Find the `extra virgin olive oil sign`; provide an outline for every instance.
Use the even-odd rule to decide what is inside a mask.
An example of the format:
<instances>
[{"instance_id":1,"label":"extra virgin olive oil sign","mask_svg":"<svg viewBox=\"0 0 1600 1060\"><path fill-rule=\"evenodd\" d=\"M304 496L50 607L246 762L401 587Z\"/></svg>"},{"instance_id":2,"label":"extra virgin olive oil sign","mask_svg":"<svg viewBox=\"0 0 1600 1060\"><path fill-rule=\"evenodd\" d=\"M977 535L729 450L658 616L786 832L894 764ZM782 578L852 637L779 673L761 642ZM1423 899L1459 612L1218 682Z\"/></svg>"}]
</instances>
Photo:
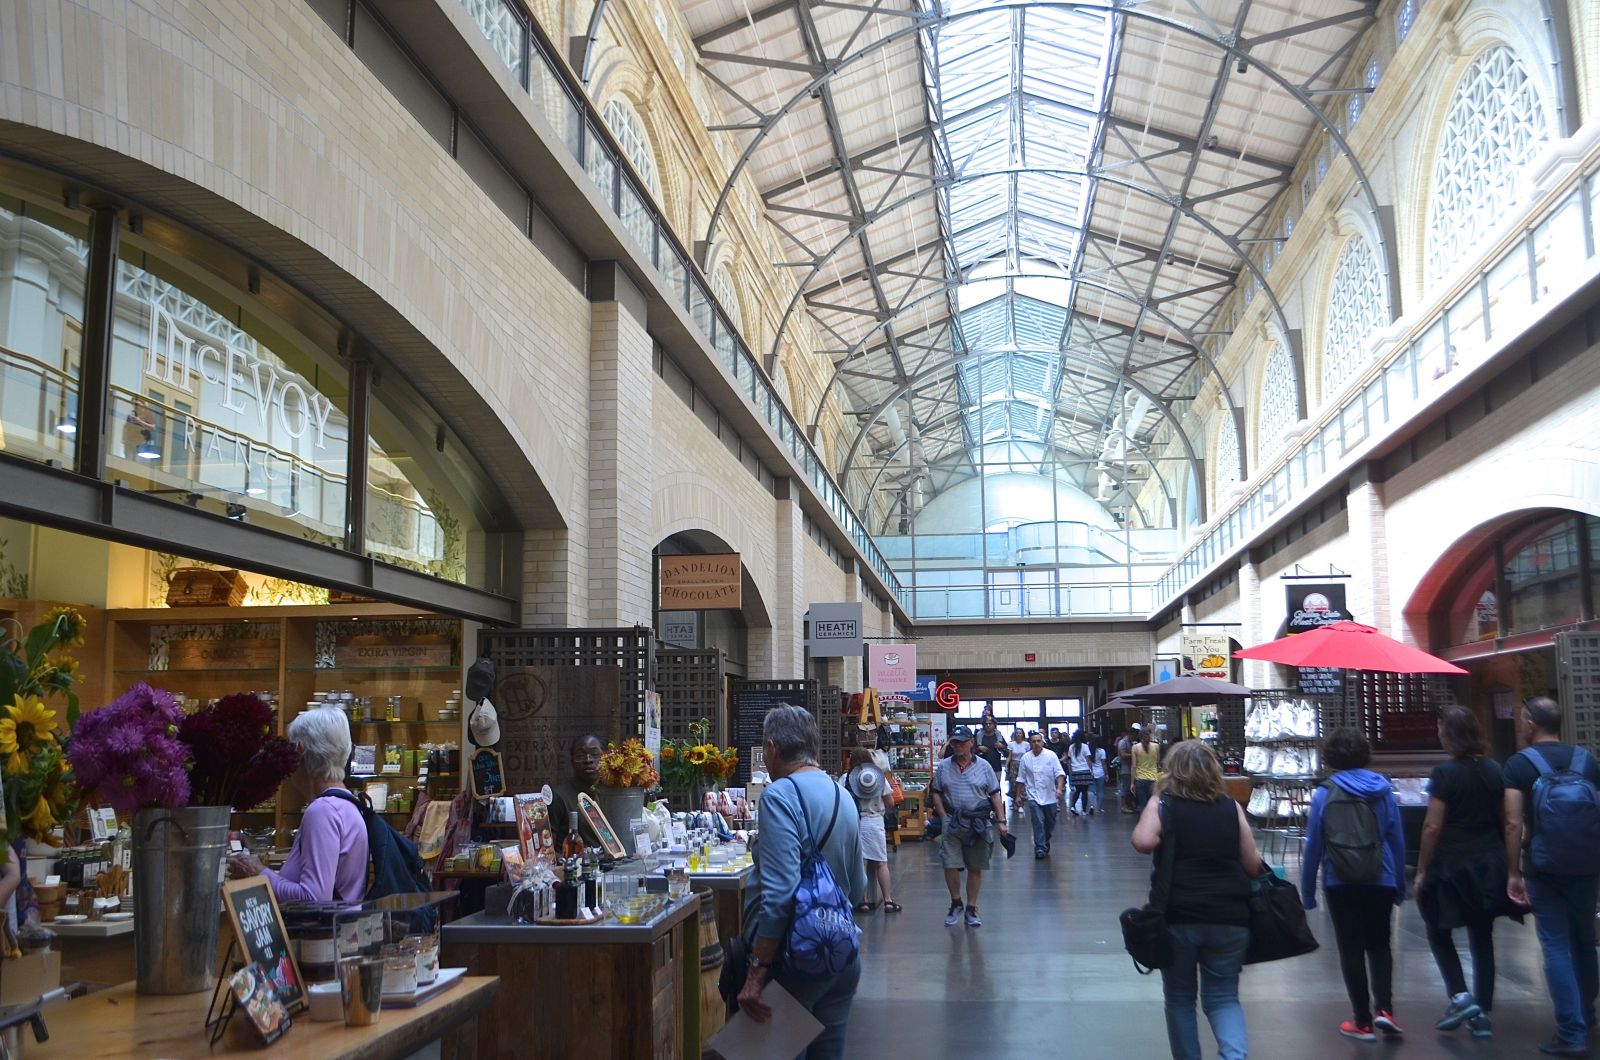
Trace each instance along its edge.
<instances>
[{"instance_id":1,"label":"extra virgin olive oil sign","mask_svg":"<svg viewBox=\"0 0 1600 1060\"><path fill-rule=\"evenodd\" d=\"M237 942L243 952L245 962L259 965L287 1008L293 1011L305 1000L303 982L269 878L259 876L225 883L223 891L224 900Z\"/></svg>"},{"instance_id":2,"label":"extra virgin olive oil sign","mask_svg":"<svg viewBox=\"0 0 1600 1060\"><path fill-rule=\"evenodd\" d=\"M455 638L452 631L421 630L414 632L372 632L363 630L361 623L351 623L351 629L337 633L334 651L334 664L340 668L396 667L450 667L456 663Z\"/></svg>"}]
</instances>

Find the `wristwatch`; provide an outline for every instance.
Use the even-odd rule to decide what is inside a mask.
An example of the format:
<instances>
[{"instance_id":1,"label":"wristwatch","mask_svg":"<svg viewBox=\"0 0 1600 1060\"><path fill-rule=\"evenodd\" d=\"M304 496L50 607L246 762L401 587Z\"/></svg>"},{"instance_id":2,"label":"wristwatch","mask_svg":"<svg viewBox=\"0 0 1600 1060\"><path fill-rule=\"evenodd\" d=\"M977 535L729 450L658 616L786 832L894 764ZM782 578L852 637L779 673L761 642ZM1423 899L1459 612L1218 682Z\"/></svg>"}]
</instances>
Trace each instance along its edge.
<instances>
[{"instance_id":1,"label":"wristwatch","mask_svg":"<svg viewBox=\"0 0 1600 1060\"><path fill-rule=\"evenodd\" d=\"M747 966L749 971L756 971L770 969L772 962L763 961L752 953L747 959Z\"/></svg>"}]
</instances>

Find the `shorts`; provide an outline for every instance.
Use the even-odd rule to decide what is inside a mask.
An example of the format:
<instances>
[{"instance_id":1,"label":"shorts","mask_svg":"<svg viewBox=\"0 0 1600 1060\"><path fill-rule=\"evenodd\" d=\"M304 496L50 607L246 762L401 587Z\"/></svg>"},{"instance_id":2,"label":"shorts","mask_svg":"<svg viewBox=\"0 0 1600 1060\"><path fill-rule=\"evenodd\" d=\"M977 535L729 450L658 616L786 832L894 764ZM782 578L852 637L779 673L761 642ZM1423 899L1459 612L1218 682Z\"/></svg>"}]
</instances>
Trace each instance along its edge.
<instances>
[{"instance_id":1,"label":"shorts","mask_svg":"<svg viewBox=\"0 0 1600 1060\"><path fill-rule=\"evenodd\" d=\"M941 866L947 870L967 869L973 871L985 871L989 869L994 842L995 830L991 824L983 836L970 844L965 844L959 834L948 830L941 834L939 851Z\"/></svg>"},{"instance_id":2,"label":"shorts","mask_svg":"<svg viewBox=\"0 0 1600 1060\"><path fill-rule=\"evenodd\" d=\"M887 862L886 826L883 815L869 814L863 816L860 821L860 842L863 860L875 862Z\"/></svg>"}]
</instances>

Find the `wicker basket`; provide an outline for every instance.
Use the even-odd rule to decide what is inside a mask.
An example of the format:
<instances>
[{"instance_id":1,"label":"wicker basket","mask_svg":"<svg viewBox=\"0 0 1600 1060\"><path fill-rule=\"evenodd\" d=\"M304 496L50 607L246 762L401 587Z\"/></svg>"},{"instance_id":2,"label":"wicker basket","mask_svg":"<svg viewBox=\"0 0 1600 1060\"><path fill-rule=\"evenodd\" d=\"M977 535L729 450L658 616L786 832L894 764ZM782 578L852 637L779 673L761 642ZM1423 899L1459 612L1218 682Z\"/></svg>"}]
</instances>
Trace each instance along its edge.
<instances>
[{"instance_id":1,"label":"wicker basket","mask_svg":"<svg viewBox=\"0 0 1600 1060\"><path fill-rule=\"evenodd\" d=\"M230 569L220 570L197 567L183 567L174 571L169 582L166 601L169 607L227 606L236 608L242 604L249 590L242 572Z\"/></svg>"}]
</instances>

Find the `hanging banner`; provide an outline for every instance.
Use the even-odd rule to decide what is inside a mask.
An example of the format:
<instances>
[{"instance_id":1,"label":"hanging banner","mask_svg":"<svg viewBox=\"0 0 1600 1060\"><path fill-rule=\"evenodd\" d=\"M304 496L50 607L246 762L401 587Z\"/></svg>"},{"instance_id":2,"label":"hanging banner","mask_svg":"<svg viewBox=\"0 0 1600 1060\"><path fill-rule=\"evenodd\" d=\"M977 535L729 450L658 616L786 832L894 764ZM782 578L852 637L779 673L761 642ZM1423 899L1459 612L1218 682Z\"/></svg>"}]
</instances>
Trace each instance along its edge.
<instances>
[{"instance_id":1,"label":"hanging banner","mask_svg":"<svg viewBox=\"0 0 1600 1060\"><path fill-rule=\"evenodd\" d=\"M680 610L738 610L741 606L741 557L737 554L714 554L710 555L664 555L659 557L660 593L659 609L663 611Z\"/></svg>"},{"instance_id":2,"label":"hanging banner","mask_svg":"<svg viewBox=\"0 0 1600 1060\"><path fill-rule=\"evenodd\" d=\"M1230 677L1231 640L1227 633L1199 633L1183 632L1180 639L1182 656L1181 663L1183 673L1227 681Z\"/></svg>"},{"instance_id":3,"label":"hanging banner","mask_svg":"<svg viewBox=\"0 0 1600 1060\"><path fill-rule=\"evenodd\" d=\"M1320 583L1291 582L1285 585L1287 613L1286 634L1291 636L1350 618L1346 605L1346 585L1341 582ZM1343 692L1344 672L1341 668L1299 667L1297 678L1298 689L1304 695L1337 695Z\"/></svg>"},{"instance_id":4,"label":"hanging banner","mask_svg":"<svg viewBox=\"0 0 1600 1060\"><path fill-rule=\"evenodd\" d=\"M879 644L867 646L868 674L867 684L882 691L899 692L910 692L917 688L916 657L916 646L908 644Z\"/></svg>"},{"instance_id":5,"label":"hanging banner","mask_svg":"<svg viewBox=\"0 0 1600 1060\"><path fill-rule=\"evenodd\" d=\"M806 644L813 658L845 657L858 659L863 649L863 605L860 601L839 603L812 603L807 611L808 635Z\"/></svg>"}]
</instances>

